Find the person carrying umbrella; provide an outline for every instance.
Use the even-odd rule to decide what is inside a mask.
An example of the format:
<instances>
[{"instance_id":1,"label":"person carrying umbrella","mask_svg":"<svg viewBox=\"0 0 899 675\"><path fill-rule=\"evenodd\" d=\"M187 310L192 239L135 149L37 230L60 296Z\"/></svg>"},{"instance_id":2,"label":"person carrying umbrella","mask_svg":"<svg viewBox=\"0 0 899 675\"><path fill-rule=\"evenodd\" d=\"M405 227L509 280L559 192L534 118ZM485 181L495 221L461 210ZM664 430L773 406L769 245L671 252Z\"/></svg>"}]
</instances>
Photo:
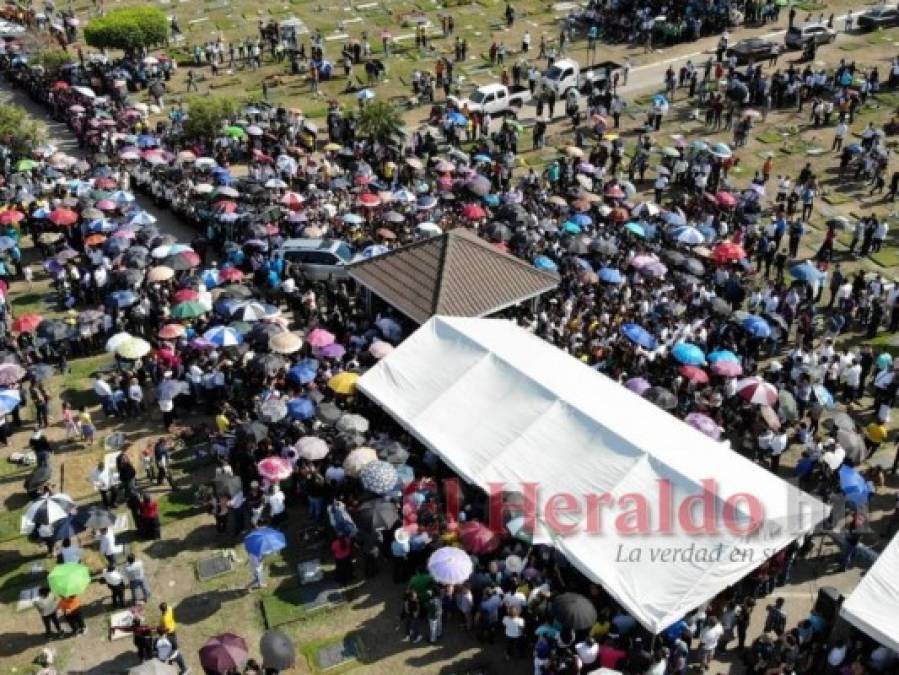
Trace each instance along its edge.
<instances>
[{"instance_id":1,"label":"person carrying umbrella","mask_svg":"<svg viewBox=\"0 0 899 675\"><path fill-rule=\"evenodd\" d=\"M45 629L46 638L52 638L63 635L63 631L58 616L58 607L59 601L51 592L50 587L44 586L39 589L38 593L38 597L32 600L32 605L36 608L39 613ZM55 632L51 631L51 626L55 628Z\"/></svg>"}]
</instances>

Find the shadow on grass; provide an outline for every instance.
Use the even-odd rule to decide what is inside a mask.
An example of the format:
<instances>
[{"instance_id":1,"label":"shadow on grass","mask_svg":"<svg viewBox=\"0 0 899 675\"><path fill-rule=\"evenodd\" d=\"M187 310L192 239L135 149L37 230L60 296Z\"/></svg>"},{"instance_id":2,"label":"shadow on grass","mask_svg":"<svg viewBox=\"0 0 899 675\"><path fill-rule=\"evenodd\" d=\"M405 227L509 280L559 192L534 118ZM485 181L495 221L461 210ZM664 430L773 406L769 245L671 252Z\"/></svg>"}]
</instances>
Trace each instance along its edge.
<instances>
[{"instance_id":1,"label":"shadow on grass","mask_svg":"<svg viewBox=\"0 0 899 675\"><path fill-rule=\"evenodd\" d=\"M221 611L225 603L244 597L249 592L243 588L235 589L222 589L201 593L187 597L180 601L174 610L179 622L186 625L200 623Z\"/></svg>"}]
</instances>

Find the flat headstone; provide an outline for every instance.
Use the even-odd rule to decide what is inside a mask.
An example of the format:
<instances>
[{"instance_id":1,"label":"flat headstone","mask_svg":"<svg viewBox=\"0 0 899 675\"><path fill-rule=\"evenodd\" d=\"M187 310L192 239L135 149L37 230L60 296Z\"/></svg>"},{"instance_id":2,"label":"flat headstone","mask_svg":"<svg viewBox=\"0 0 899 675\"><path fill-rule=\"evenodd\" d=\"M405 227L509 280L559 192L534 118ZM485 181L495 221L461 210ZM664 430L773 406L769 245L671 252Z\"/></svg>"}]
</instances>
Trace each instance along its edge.
<instances>
[{"instance_id":1,"label":"flat headstone","mask_svg":"<svg viewBox=\"0 0 899 675\"><path fill-rule=\"evenodd\" d=\"M219 554L215 556L198 561L197 566L197 574L200 581L205 581L231 572L234 568L234 563L230 555L224 554Z\"/></svg>"},{"instance_id":2,"label":"flat headstone","mask_svg":"<svg viewBox=\"0 0 899 675\"><path fill-rule=\"evenodd\" d=\"M110 639L113 640L132 637L132 633L116 629L131 626L133 621L133 614L129 609L116 612L109 615L110 627Z\"/></svg>"},{"instance_id":3,"label":"flat headstone","mask_svg":"<svg viewBox=\"0 0 899 675\"><path fill-rule=\"evenodd\" d=\"M16 607L16 611L24 611L33 607L32 602L39 597L39 587L29 588L20 591Z\"/></svg>"},{"instance_id":4,"label":"flat headstone","mask_svg":"<svg viewBox=\"0 0 899 675\"><path fill-rule=\"evenodd\" d=\"M306 613L345 602L345 597L343 592L336 582L328 580L318 583L301 586L299 590L299 604Z\"/></svg>"},{"instance_id":5,"label":"flat headstone","mask_svg":"<svg viewBox=\"0 0 899 675\"><path fill-rule=\"evenodd\" d=\"M333 34L325 38L326 41L330 41L345 40L349 38L349 34L342 32L340 33Z\"/></svg>"},{"instance_id":6,"label":"flat headstone","mask_svg":"<svg viewBox=\"0 0 899 675\"><path fill-rule=\"evenodd\" d=\"M363 18L358 16L349 19L345 19L343 22L344 24L349 23L355 23L362 22Z\"/></svg>"},{"instance_id":7,"label":"flat headstone","mask_svg":"<svg viewBox=\"0 0 899 675\"><path fill-rule=\"evenodd\" d=\"M297 567L298 576L301 584L309 584L321 581L323 578L323 572L319 558L300 562Z\"/></svg>"},{"instance_id":8,"label":"flat headstone","mask_svg":"<svg viewBox=\"0 0 899 675\"><path fill-rule=\"evenodd\" d=\"M363 3L356 6L356 10L362 10L379 7L379 3L375 2L366 2L368 3Z\"/></svg>"},{"instance_id":9,"label":"flat headstone","mask_svg":"<svg viewBox=\"0 0 899 675\"><path fill-rule=\"evenodd\" d=\"M116 519L113 528L114 534L118 534L129 531L133 528L132 527L129 513L125 512L116 515Z\"/></svg>"},{"instance_id":10,"label":"flat headstone","mask_svg":"<svg viewBox=\"0 0 899 675\"><path fill-rule=\"evenodd\" d=\"M360 656L360 646L358 640L354 637L348 635L338 642L320 647L315 651L315 668L320 671L325 671L342 665L351 661L356 661Z\"/></svg>"}]
</instances>

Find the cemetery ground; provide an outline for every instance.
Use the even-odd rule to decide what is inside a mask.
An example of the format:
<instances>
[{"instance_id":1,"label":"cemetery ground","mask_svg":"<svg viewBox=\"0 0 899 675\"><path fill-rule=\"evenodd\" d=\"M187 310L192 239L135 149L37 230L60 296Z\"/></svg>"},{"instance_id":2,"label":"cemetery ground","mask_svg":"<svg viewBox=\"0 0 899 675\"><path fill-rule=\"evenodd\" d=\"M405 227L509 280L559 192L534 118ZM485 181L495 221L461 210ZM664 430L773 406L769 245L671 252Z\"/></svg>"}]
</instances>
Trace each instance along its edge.
<instances>
[{"instance_id":1,"label":"cemetery ground","mask_svg":"<svg viewBox=\"0 0 899 675\"><path fill-rule=\"evenodd\" d=\"M155 622L161 600L174 606L180 642L189 664L198 669L197 650L209 636L228 630L244 637L252 649L266 625L277 625L293 639L301 653L296 672L314 672L321 667L317 654L340 652L330 646L349 635L355 644L356 658L327 670L378 673L421 671L435 673L512 672L502 659L502 645L482 645L465 633L456 617L447 617L444 639L436 646L402 643L399 616L402 588L393 584L387 564L376 578L344 590L342 601L310 610L299 606L298 600L313 600L316 591L300 584L296 564L317 557L329 565L326 549L300 538L307 519L303 507L291 507L287 530L289 544L281 556L270 558L268 588L246 592L249 574L240 540L216 534L211 518L196 501L197 487L211 478L211 468L183 449L175 454L176 490L140 483L161 501L162 540L139 542L128 532L119 539L146 562L152 594L146 615ZM806 112L776 111L753 130L751 143L736 151L741 163L730 173L737 186L746 185L769 152L774 154L774 173L794 176L807 160L823 178L823 189L799 255L810 258L822 240L826 218L833 214L870 213L892 217L890 243L878 257L858 260L847 257L848 232L840 233L835 256L848 272L860 267L895 280L899 275L898 221L892 216L895 207L858 182L836 179L837 156L829 152L833 128L811 128ZM97 501L86 475L104 454L103 439L113 432L122 431L138 453L162 432L158 411L151 400L143 418L121 422L104 420L91 391L91 374L112 364L109 356L72 360L72 373L53 378L50 439L57 449L52 460L56 485L84 505ZM43 546L18 535L21 510L26 503L22 483L26 474L3 459L0 464L0 601L5 611L0 614L0 672L26 673L37 669L30 663L46 643L36 610L16 608L22 592L39 585L52 564ZM125 671L137 661L130 638L108 641L109 593L103 586L93 583L84 596L89 634L51 642L61 671L109 674ZM831 585L846 593L855 587L862 570L837 571L838 547L823 539L808 559L798 562L792 583L776 592L786 598L790 623L810 610L819 586ZM646 55L634 50L635 82L630 88L631 114L623 117L628 146L633 144L649 96L660 88L664 67L650 67L654 61L714 48L714 39ZM819 65L832 66L841 58L879 67L883 78L890 58L899 50L899 28L871 34L849 36L818 52ZM90 448L65 441L60 422L60 398L89 405L98 424L97 444ZM657 139L666 146L672 133L730 143L727 133L708 134L702 124L692 121L681 89ZM34 311L53 317L48 280L40 276L31 290L19 281L12 284L10 297L14 313ZM327 99L310 101L307 84L294 77L283 77L290 84L272 88L274 103L302 107L312 117ZM523 166L542 167L571 141L570 123L558 119L550 128L551 149L523 153ZM857 133L871 120L878 126L891 117L899 104L899 94L885 93L864 106L852 129ZM334 12L318 12L314 3L300 1L278 15L262 9L263 18L296 15L328 33L335 29ZM375 88L381 98L409 95L401 72L424 66L417 60L396 57L390 61L390 81ZM875 532L863 541L877 549L883 544L876 533L893 504L898 480L891 476L873 500ZM238 558L233 570L206 581L198 580L197 564L229 548ZM274 76L278 67L268 64L257 73L238 73L240 82L211 90L225 94L252 93L262 77ZM452 7L461 31L487 24L482 16L463 20L462 9L474 6L495 22L500 19L504 3ZM227 37L255 31L256 10L244 9L248 17L215 19L211 10L205 23L222 21ZM32 410L23 413L24 428L12 436L3 456L26 446L32 427ZM531 18L540 25L550 25L556 13L548 6L524 3L518 8L533 7L518 23ZM200 4L193 0L174 6L184 29ZM725 652L713 672L740 672L736 656ZM101 555L85 540L87 564L97 573L101 567ZM799 453L794 447L782 463L781 476L789 477ZM487 31L470 50L480 60L490 41ZM871 461L891 464L893 447L888 443ZM476 82L491 82L498 73L474 68ZM756 611L750 637L759 634L765 612ZM206 40L211 28L191 30L189 39ZM408 113L410 123L418 123L427 110L421 107ZM869 401L861 402L859 421L868 422ZM847 5L834 3L819 11L842 13ZM401 32L392 14L384 13L395 36ZM514 673L532 668L528 660L515 662ZM882 339L880 347L899 350L892 337ZM586 54L579 43L573 54L584 63ZM637 186L642 192L651 193L651 180ZM781 56L780 68L799 54ZM539 43L538 29L531 29L532 45ZM522 112L523 122L534 115L532 107ZM616 59L600 49L597 60ZM531 148L527 129L520 147ZM183 79L171 85L176 92L183 91ZM639 83L638 73L656 73ZM340 88L346 83L339 80L324 87ZM355 21L351 32L357 36L362 27ZM429 17L441 11L429 5ZM517 37L505 43L517 49Z\"/></svg>"}]
</instances>

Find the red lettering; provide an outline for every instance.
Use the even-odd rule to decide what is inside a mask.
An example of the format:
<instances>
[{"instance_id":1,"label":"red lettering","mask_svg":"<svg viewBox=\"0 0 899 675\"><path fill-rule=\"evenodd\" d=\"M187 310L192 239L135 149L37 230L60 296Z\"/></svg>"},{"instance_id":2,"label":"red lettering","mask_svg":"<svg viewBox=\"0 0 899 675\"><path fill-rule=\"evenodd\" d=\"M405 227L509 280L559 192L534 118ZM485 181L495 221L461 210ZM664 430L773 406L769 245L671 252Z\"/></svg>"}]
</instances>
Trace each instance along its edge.
<instances>
[{"instance_id":1,"label":"red lettering","mask_svg":"<svg viewBox=\"0 0 899 675\"><path fill-rule=\"evenodd\" d=\"M574 495L567 493L558 493L550 497L544 509L544 520L553 533L565 536L572 534L578 530L579 523L576 519L574 523L563 522L559 516L579 516L581 512L580 504Z\"/></svg>"},{"instance_id":2,"label":"red lettering","mask_svg":"<svg viewBox=\"0 0 899 675\"><path fill-rule=\"evenodd\" d=\"M590 534L602 534L602 521L601 510L603 506L614 507L614 502L612 496L607 492L600 495L589 493L586 497L587 521L586 532Z\"/></svg>"},{"instance_id":3,"label":"red lettering","mask_svg":"<svg viewBox=\"0 0 899 675\"><path fill-rule=\"evenodd\" d=\"M678 518L681 529L688 534L714 534L716 530L716 514L717 482L711 479L705 479L701 481L703 488L702 494L696 495L690 495L683 499L678 510ZM702 503L702 524L695 523L694 515L695 505Z\"/></svg>"},{"instance_id":4,"label":"red lettering","mask_svg":"<svg viewBox=\"0 0 899 675\"><path fill-rule=\"evenodd\" d=\"M616 519L616 531L620 534L650 534L650 508L648 502L644 496L638 493L627 493L618 498L618 507L623 511ZM624 512L626 505L633 505L633 509Z\"/></svg>"},{"instance_id":5,"label":"red lettering","mask_svg":"<svg viewBox=\"0 0 899 675\"><path fill-rule=\"evenodd\" d=\"M745 536L751 534L760 528L764 521L764 508L760 501L753 495L746 493L736 493L728 498L724 504L722 517L726 528L733 534L739 536ZM738 506L741 501L749 510L749 522L742 527L737 516L739 511Z\"/></svg>"},{"instance_id":6,"label":"red lettering","mask_svg":"<svg viewBox=\"0 0 899 675\"><path fill-rule=\"evenodd\" d=\"M658 532L661 534L673 534L673 521L674 513L673 494L671 482L667 479L658 479L659 497L659 523Z\"/></svg>"}]
</instances>

